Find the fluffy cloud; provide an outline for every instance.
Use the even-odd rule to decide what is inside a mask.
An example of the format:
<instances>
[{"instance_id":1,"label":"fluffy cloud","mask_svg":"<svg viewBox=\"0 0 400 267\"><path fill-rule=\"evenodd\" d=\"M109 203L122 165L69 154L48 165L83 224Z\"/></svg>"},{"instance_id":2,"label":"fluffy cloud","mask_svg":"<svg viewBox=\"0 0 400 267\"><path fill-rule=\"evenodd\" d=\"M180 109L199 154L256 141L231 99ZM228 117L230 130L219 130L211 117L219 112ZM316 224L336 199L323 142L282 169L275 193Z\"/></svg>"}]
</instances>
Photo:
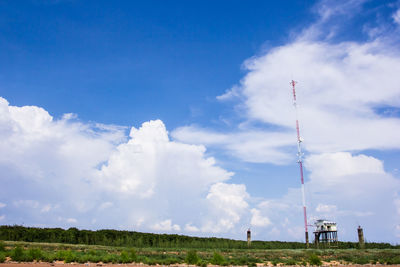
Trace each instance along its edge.
<instances>
[{"instance_id":1,"label":"fluffy cloud","mask_svg":"<svg viewBox=\"0 0 400 267\"><path fill-rule=\"evenodd\" d=\"M157 231L164 231L168 232L175 231L180 231L180 226L176 224L172 224L172 221L169 219L166 220L153 225L152 228Z\"/></svg>"},{"instance_id":2,"label":"fluffy cloud","mask_svg":"<svg viewBox=\"0 0 400 267\"><path fill-rule=\"evenodd\" d=\"M210 207L208 213L207 220L202 229L205 232L224 232L232 230L241 219L242 215L247 211L248 205L247 200L249 197L245 185L230 184L222 183L216 183L211 187L207 197L207 201Z\"/></svg>"},{"instance_id":3,"label":"fluffy cloud","mask_svg":"<svg viewBox=\"0 0 400 267\"><path fill-rule=\"evenodd\" d=\"M260 210L254 208L251 210L252 216L250 223L253 226L259 226L264 227L270 225L271 223L270 219L268 217L262 216Z\"/></svg>"},{"instance_id":4,"label":"fluffy cloud","mask_svg":"<svg viewBox=\"0 0 400 267\"><path fill-rule=\"evenodd\" d=\"M4 153L0 155L1 182L8 185L1 188L1 201L12 202L15 209L5 209L7 216L2 219L11 224L27 221L34 225L59 226L72 226L94 228L106 227L164 232L181 232L181 225L185 225L183 231L192 232L226 232L233 228L246 213L248 196L245 186L227 183L233 174L217 166L214 159L205 155L205 146L185 144L170 140L165 125L159 120L146 122L138 129L132 127L129 136L125 136L125 127L95 124L86 124L78 121L75 115L68 114L55 121L44 109L33 106L17 107L9 105L5 99L0 98L0 147ZM210 231L212 223L218 224Z\"/></svg>"},{"instance_id":5,"label":"fluffy cloud","mask_svg":"<svg viewBox=\"0 0 400 267\"><path fill-rule=\"evenodd\" d=\"M174 191L184 190L193 194L197 194L206 190L214 183L228 180L233 174L226 171L216 166L214 158L204 158L205 146L188 145L170 141L164 124L159 120L144 123L140 129L132 128L129 141L118 146L115 152L112 153L107 163L100 168L98 175L97 182L101 183L105 188L117 193L127 194L141 198L148 198L154 195L159 190L163 191L165 185L167 188L169 183L174 185ZM196 183L196 187L191 186Z\"/></svg>"}]
</instances>

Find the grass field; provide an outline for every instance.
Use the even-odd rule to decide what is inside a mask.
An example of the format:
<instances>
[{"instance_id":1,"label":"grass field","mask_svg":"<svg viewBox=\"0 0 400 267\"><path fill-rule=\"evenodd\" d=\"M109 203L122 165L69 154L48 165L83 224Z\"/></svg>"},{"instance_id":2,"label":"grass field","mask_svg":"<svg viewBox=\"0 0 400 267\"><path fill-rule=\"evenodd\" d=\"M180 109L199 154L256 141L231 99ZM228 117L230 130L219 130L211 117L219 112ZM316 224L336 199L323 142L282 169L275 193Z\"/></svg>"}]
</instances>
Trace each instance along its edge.
<instances>
[{"instance_id":1,"label":"grass field","mask_svg":"<svg viewBox=\"0 0 400 267\"><path fill-rule=\"evenodd\" d=\"M130 263L134 262L152 265L158 264L163 265L169 265L181 263L196 264L194 265L205 266L208 264L219 265L241 265L254 266L258 263L269 265L321 265L322 263L339 262L343 264L400 264L400 249L368 249L364 250L354 249L332 249L320 250L310 249L306 250L276 249L267 250L247 249L208 249L196 250L188 249L144 248L131 248L91 245L79 245L51 243L40 243L13 241L0 241L0 263L9 260L21 262L30 262L35 261L50 262L57 261L84 263L91 262L95 263L99 262L108 263Z\"/></svg>"}]
</instances>

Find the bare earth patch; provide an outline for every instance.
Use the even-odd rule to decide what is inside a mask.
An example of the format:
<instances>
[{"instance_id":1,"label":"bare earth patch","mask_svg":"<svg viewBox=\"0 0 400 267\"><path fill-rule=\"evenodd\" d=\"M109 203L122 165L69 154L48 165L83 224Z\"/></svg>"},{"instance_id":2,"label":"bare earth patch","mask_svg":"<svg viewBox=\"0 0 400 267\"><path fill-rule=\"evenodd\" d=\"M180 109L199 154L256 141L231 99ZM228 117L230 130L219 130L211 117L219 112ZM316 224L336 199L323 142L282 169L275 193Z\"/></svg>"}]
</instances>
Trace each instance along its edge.
<instances>
[{"instance_id":1,"label":"bare earth patch","mask_svg":"<svg viewBox=\"0 0 400 267\"><path fill-rule=\"evenodd\" d=\"M113 264L91 263L80 264L78 263L65 263L61 261L58 261L53 263L37 262L25 262L21 263L15 262L10 262L0 263L0 267L143 267L166 266L164 265L147 265L138 263L134 264ZM338 266L349 267L358 267L387 266L400 267L400 265L383 265L379 264L375 265L371 264L361 265L352 264L346 265L335 263L336 264L330 263L325 263L321 266L329 267L328 266L340 267ZM179 264L169 265L172 267L196 267L193 265ZM265 265L261 264L257 264L257 267L266 266L274 266L271 264ZM215 265L208 265L208 267L218 267ZM285 266L283 265L277 265L280 266Z\"/></svg>"}]
</instances>

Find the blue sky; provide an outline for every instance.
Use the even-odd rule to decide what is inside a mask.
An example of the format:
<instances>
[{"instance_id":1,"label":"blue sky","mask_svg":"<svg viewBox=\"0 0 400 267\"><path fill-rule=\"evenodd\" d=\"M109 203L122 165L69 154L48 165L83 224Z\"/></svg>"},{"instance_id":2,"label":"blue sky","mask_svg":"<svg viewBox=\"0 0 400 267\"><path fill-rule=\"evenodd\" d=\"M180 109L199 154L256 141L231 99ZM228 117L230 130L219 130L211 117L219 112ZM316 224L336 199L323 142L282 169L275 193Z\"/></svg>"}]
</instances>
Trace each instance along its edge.
<instances>
[{"instance_id":1,"label":"blue sky","mask_svg":"<svg viewBox=\"0 0 400 267\"><path fill-rule=\"evenodd\" d=\"M256 240L303 240L303 232L299 174L296 159L295 115L291 100L289 80L297 79L301 131L305 140L306 194L310 222L321 217L339 222L339 239L355 241L357 224L364 226L367 240L396 243L400 235L399 139L396 134L400 128L400 90L396 78L400 70L399 32L400 26L400 3L396 1L213 1L31 1L0 1L0 87L1 107L0 132L2 136L0 166L3 186L0 190L0 223L93 229L110 228L244 239L247 228L252 228Z\"/></svg>"}]
</instances>

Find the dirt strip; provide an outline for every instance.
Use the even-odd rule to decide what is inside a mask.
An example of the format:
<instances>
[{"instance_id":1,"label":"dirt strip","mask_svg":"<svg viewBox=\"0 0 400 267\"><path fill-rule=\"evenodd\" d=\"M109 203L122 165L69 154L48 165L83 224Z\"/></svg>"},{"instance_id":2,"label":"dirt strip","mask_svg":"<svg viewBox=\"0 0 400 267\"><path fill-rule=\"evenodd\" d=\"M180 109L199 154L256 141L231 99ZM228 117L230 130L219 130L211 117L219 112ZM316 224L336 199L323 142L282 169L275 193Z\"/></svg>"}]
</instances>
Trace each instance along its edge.
<instances>
[{"instance_id":1,"label":"dirt strip","mask_svg":"<svg viewBox=\"0 0 400 267\"><path fill-rule=\"evenodd\" d=\"M67 263L59 262L53 263L31 262L25 263L9 262L4 263L0 263L0 267L145 267L166 266L164 265L153 265L153 266L142 264L110 264L88 263L84 264L72 263ZM324 264L325 267L331 266L338 267L370 267L375 266L380 267L387 266L400 267L400 265L379 265L381 264L375 265L370 264L362 265L340 265ZM194 265L174 264L173 267L195 267ZM208 267L219 267L214 265L208 265ZM260 263L256 265L261 266ZM237 267L239 266L234 266ZM289 266L284 266L287 267Z\"/></svg>"}]
</instances>

